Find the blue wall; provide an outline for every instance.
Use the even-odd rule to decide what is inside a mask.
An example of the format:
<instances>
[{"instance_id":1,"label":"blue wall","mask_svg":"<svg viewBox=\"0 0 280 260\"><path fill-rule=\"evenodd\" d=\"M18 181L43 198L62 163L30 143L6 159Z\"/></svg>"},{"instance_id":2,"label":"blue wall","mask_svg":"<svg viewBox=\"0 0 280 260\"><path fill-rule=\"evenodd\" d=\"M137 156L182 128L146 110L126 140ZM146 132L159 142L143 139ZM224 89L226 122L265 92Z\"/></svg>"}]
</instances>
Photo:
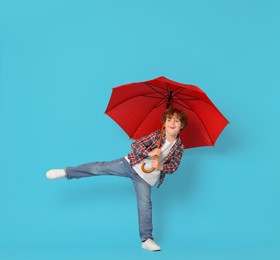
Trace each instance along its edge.
<instances>
[{"instance_id":1,"label":"blue wall","mask_svg":"<svg viewBox=\"0 0 280 260\"><path fill-rule=\"evenodd\" d=\"M109 0L101 1L91 0L70 1L62 0L37 1L33 0L19 1L0 1L0 161L1 165L0 198L1 205L0 222L0 259L103 259L107 258L140 259L280 259L279 162L279 116L280 20L279 16L280 2L275 0L214 1L198 0L149 1ZM109 177L71 181L62 180L51 182L45 178L45 170L84 163L90 161L115 159L128 153L131 141L126 135L104 112L111 93L111 88L126 83L151 79L162 75L180 82L193 84L202 88L230 122L214 146L186 150L179 169L173 176L169 176L161 189L153 189L154 221L154 236L164 251L154 254L141 250L138 234L136 201L133 187L128 179Z\"/></svg>"}]
</instances>

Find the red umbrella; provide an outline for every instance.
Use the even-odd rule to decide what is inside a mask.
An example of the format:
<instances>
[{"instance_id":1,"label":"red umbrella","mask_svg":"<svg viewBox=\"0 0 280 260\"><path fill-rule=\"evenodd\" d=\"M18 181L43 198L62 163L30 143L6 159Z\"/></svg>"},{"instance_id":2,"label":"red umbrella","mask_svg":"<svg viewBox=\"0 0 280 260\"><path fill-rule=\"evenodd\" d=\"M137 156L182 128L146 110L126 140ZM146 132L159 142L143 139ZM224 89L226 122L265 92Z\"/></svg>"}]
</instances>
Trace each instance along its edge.
<instances>
[{"instance_id":1,"label":"red umbrella","mask_svg":"<svg viewBox=\"0 0 280 260\"><path fill-rule=\"evenodd\" d=\"M184 84L173 81L162 76L152 80L127 84L113 88L111 97L105 113L123 128L130 138L137 139L161 128L161 116L165 109L169 107L173 107L184 110L188 118L189 123L185 129L180 132L180 136L185 148L199 147L204 146L213 146L221 132L229 122L215 106L201 89L193 85Z\"/></svg>"}]
</instances>

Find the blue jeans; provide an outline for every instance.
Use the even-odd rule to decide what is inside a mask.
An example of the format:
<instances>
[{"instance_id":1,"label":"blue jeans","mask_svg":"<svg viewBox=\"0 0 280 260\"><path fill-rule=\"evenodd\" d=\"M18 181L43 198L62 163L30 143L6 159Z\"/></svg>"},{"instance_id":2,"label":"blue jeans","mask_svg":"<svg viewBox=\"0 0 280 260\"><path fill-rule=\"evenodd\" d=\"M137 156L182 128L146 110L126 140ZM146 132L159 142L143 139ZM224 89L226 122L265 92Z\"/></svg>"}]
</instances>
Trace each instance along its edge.
<instances>
[{"instance_id":1,"label":"blue jeans","mask_svg":"<svg viewBox=\"0 0 280 260\"><path fill-rule=\"evenodd\" d=\"M96 176L101 175L109 175L116 176L127 177L131 179L134 185L136 193L138 210L138 214L139 230L141 240L143 241L149 238L153 238L152 235L152 205L150 197L151 191L151 186L147 183L131 168L129 163L124 158L119 159L107 162L96 162L84 164L76 167L66 167L66 175L67 179L79 178Z\"/></svg>"}]
</instances>

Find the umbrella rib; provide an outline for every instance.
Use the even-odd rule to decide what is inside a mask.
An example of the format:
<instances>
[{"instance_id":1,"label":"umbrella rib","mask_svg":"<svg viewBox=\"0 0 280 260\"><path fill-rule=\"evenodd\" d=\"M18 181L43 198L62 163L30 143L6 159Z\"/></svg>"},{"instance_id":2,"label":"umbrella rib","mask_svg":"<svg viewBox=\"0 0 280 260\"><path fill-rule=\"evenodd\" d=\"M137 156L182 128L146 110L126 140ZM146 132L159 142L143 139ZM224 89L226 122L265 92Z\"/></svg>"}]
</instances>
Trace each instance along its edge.
<instances>
[{"instance_id":1,"label":"umbrella rib","mask_svg":"<svg viewBox=\"0 0 280 260\"><path fill-rule=\"evenodd\" d=\"M174 96L178 95L178 94L184 90L185 89L181 87L173 91L175 92ZM179 90L178 91L178 92L175 91Z\"/></svg>"},{"instance_id":2,"label":"umbrella rib","mask_svg":"<svg viewBox=\"0 0 280 260\"><path fill-rule=\"evenodd\" d=\"M153 95L155 93L150 93L152 94L142 94L138 96L141 96L151 98L160 99L160 100L164 98Z\"/></svg>"},{"instance_id":3,"label":"umbrella rib","mask_svg":"<svg viewBox=\"0 0 280 260\"><path fill-rule=\"evenodd\" d=\"M177 97L173 100L181 100L185 101L190 100L199 100L204 101L198 98L193 97L187 98L183 98Z\"/></svg>"},{"instance_id":4,"label":"umbrella rib","mask_svg":"<svg viewBox=\"0 0 280 260\"><path fill-rule=\"evenodd\" d=\"M127 101L132 100L130 99L136 98L140 96L146 97L149 98L159 99L162 100L162 98L155 97L151 96L147 96L150 94L145 95L147 94L140 94L142 95L138 95L136 96L130 97L126 99L121 102L117 103L116 105L112 107L108 110L105 111L105 113L124 103ZM151 94L153 94L152 92Z\"/></svg>"},{"instance_id":5,"label":"umbrella rib","mask_svg":"<svg viewBox=\"0 0 280 260\"><path fill-rule=\"evenodd\" d=\"M196 110L194 110L190 107L189 107L184 104L180 104L180 103L175 101L175 103L179 104L179 105L184 107L190 110L194 113L196 114L196 115L199 119L202 124L203 124L204 128L205 129L212 144L214 144L210 134L207 129L204 123L201 119L199 115L194 111Z\"/></svg>"},{"instance_id":6,"label":"umbrella rib","mask_svg":"<svg viewBox=\"0 0 280 260\"><path fill-rule=\"evenodd\" d=\"M161 99L158 103L154 105L146 115L143 120L142 119L140 123L135 129L135 130L131 136L133 136L137 130L143 123L145 120L153 110L154 109L158 107L163 103L164 103L164 99Z\"/></svg>"},{"instance_id":7,"label":"umbrella rib","mask_svg":"<svg viewBox=\"0 0 280 260\"><path fill-rule=\"evenodd\" d=\"M180 87L178 92L175 92L174 97L178 95L179 94L186 96L189 96L194 97L188 94L182 93L181 92L185 89L181 87L181 89Z\"/></svg>"},{"instance_id":8,"label":"umbrella rib","mask_svg":"<svg viewBox=\"0 0 280 260\"><path fill-rule=\"evenodd\" d=\"M175 98L178 98L178 100L200 100L202 99L198 98L195 96L183 93L180 93L185 90L183 87L180 87L172 91L175 93L173 94L172 99L175 100ZM181 95L190 97L191 98L184 99L176 96L180 95L179 94ZM170 89L169 86L168 82L167 85L167 92ZM201 100L208 103L210 103L204 100Z\"/></svg>"},{"instance_id":9,"label":"umbrella rib","mask_svg":"<svg viewBox=\"0 0 280 260\"><path fill-rule=\"evenodd\" d=\"M116 105L110 108L110 110L115 108L117 106L127 101L140 96L152 98L156 98L161 100L163 100L158 97L153 97L148 95L152 95L156 93L146 93L148 94L143 94L132 97L129 98L124 100ZM145 82L145 84L157 93L161 95L163 98L167 100L168 96L161 92L156 89L156 86L151 85ZM104 111L106 112L109 110Z\"/></svg>"},{"instance_id":10,"label":"umbrella rib","mask_svg":"<svg viewBox=\"0 0 280 260\"><path fill-rule=\"evenodd\" d=\"M161 92L156 89L157 86L152 85L147 83L145 83L145 84L156 92L160 94L161 95L166 98L166 96ZM161 87L160 89L162 90Z\"/></svg>"},{"instance_id":11,"label":"umbrella rib","mask_svg":"<svg viewBox=\"0 0 280 260\"><path fill-rule=\"evenodd\" d=\"M212 105L211 99L210 101L209 99L207 96L205 97L209 100L205 100L200 98L195 97L195 96L183 93L179 94L182 95L187 96L192 98L188 99L184 99L180 98L177 99L186 100L200 100L208 104Z\"/></svg>"},{"instance_id":12,"label":"umbrella rib","mask_svg":"<svg viewBox=\"0 0 280 260\"><path fill-rule=\"evenodd\" d=\"M183 107L189 109L187 110L195 111L193 109L184 103L182 104L179 102L175 100L173 100L174 102L175 103Z\"/></svg>"},{"instance_id":13,"label":"umbrella rib","mask_svg":"<svg viewBox=\"0 0 280 260\"><path fill-rule=\"evenodd\" d=\"M189 95L184 95L186 96L193 97L191 98L182 99L184 98L178 98L178 100L198 100L203 102L209 105L213 105L214 104L210 101L212 100L202 100L204 99L194 97ZM215 105L214 106L215 108Z\"/></svg>"},{"instance_id":14,"label":"umbrella rib","mask_svg":"<svg viewBox=\"0 0 280 260\"><path fill-rule=\"evenodd\" d=\"M166 100L165 99L161 99L153 108L153 109L158 107L165 103Z\"/></svg>"}]
</instances>

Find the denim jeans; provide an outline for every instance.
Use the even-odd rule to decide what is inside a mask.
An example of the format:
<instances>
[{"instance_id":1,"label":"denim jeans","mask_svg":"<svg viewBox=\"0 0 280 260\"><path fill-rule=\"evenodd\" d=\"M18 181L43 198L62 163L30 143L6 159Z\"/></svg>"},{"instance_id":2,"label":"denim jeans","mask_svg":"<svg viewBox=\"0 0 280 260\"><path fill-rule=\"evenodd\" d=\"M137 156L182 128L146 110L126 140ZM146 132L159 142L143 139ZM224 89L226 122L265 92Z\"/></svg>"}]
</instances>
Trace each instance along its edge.
<instances>
[{"instance_id":1,"label":"denim jeans","mask_svg":"<svg viewBox=\"0 0 280 260\"><path fill-rule=\"evenodd\" d=\"M149 238L153 238L152 235L152 205L150 197L151 191L151 186L147 183L131 168L129 164L125 158L121 158L119 159L107 162L94 162L85 164L75 167L67 167L65 170L67 179L90 177L102 175L109 175L116 176L127 177L131 179L134 185L136 193L137 201L138 213L139 231L141 240L143 241Z\"/></svg>"}]
</instances>

